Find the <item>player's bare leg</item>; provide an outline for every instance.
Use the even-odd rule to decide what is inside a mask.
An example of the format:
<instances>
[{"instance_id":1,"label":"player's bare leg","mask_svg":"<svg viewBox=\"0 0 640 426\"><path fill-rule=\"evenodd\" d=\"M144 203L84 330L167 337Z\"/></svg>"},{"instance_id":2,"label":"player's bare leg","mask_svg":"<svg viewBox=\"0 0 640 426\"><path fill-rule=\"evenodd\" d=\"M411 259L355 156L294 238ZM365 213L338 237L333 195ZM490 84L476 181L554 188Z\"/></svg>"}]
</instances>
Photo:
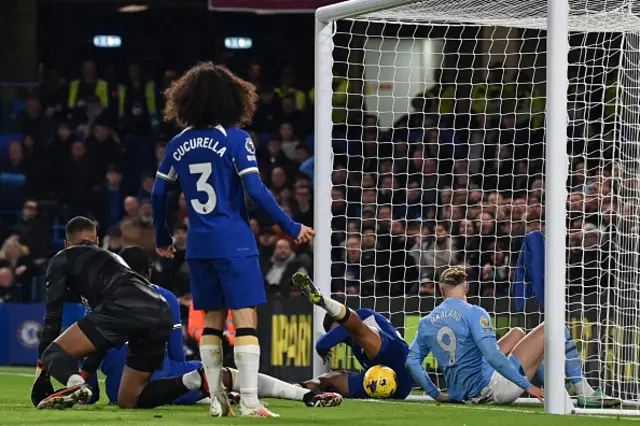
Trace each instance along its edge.
<instances>
[{"instance_id":1,"label":"player's bare leg","mask_svg":"<svg viewBox=\"0 0 640 426\"><path fill-rule=\"evenodd\" d=\"M381 338L376 330L366 325L356 314L343 304L324 295L318 289L307 274L303 272L297 272L293 277L292 281L312 303L326 310L338 323L341 326L349 332L351 337L363 350L369 359L374 359L378 354L382 344Z\"/></svg>"},{"instance_id":2,"label":"player's bare leg","mask_svg":"<svg viewBox=\"0 0 640 426\"><path fill-rule=\"evenodd\" d=\"M499 347L501 352L506 356L510 355L513 350L518 343L526 336L526 332L522 328L514 327L507 332L498 342Z\"/></svg>"},{"instance_id":3,"label":"player's bare leg","mask_svg":"<svg viewBox=\"0 0 640 426\"><path fill-rule=\"evenodd\" d=\"M152 373L147 371L140 371L125 365L118 393L118 406L121 408L141 408L145 409L152 408L163 405L168 405L181 396L190 391L196 391L207 392L207 383L205 379L203 369L194 370L181 376L169 377L150 381Z\"/></svg>"},{"instance_id":4,"label":"player's bare leg","mask_svg":"<svg viewBox=\"0 0 640 426\"><path fill-rule=\"evenodd\" d=\"M69 408L77 403L88 401L93 394L82 377L78 368L77 361L96 351L95 346L75 322L43 352L41 361L45 370L60 383L64 383L66 387L54 393L41 401L38 405L38 409L57 408Z\"/></svg>"},{"instance_id":5,"label":"player's bare leg","mask_svg":"<svg viewBox=\"0 0 640 426\"><path fill-rule=\"evenodd\" d=\"M280 417L276 414L263 407L258 398L258 376L260 357L260 348L257 333L257 311L253 308L244 308L231 311L236 330L236 334L234 352L234 357L237 368L236 382L240 390L240 402L239 407L241 416L269 417Z\"/></svg>"},{"instance_id":6,"label":"player's bare leg","mask_svg":"<svg viewBox=\"0 0 640 426\"><path fill-rule=\"evenodd\" d=\"M287 383L265 374L258 374L258 397L273 398L277 398L303 402L307 407L332 407L340 405L342 397L339 393L327 392L320 389ZM237 370L230 368L223 368L223 383L227 389L236 392L240 391L237 379Z\"/></svg>"},{"instance_id":7,"label":"player's bare leg","mask_svg":"<svg viewBox=\"0 0 640 426\"><path fill-rule=\"evenodd\" d=\"M520 362L522 368L528 380L532 380L535 376L538 369L544 357L544 327L543 324L537 327L525 336L515 347L512 352Z\"/></svg>"},{"instance_id":8,"label":"player's bare leg","mask_svg":"<svg viewBox=\"0 0 640 426\"><path fill-rule=\"evenodd\" d=\"M225 308L224 310L206 311L204 319L204 327L199 349L205 373L208 383L211 400L209 414L213 417L230 416L234 415L229 403L222 381L223 352L222 339L228 312Z\"/></svg>"},{"instance_id":9,"label":"player's bare leg","mask_svg":"<svg viewBox=\"0 0 640 426\"><path fill-rule=\"evenodd\" d=\"M566 354L565 365L565 369L567 377L573 384L578 396L578 401L579 405L592 408L613 407L619 406L621 402L619 399L612 398L602 393L600 389L593 389L583 376L581 364L575 343L566 330L565 352ZM513 352L520 362L529 380L537 375L542 382L544 378L544 322L530 332L516 347ZM532 368L534 373L530 376Z\"/></svg>"}]
</instances>

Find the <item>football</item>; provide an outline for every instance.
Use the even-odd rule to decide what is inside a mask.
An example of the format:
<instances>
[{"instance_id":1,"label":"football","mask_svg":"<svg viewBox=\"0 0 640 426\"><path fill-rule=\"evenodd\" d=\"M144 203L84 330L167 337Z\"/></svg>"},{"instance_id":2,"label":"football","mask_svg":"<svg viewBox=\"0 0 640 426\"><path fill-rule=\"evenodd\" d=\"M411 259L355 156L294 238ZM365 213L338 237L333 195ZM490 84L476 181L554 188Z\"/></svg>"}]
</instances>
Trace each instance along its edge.
<instances>
[{"instance_id":1,"label":"football","mask_svg":"<svg viewBox=\"0 0 640 426\"><path fill-rule=\"evenodd\" d=\"M368 369L364 377L364 387L367 394L374 399L382 399L390 397L397 390L396 374L393 370L387 367L379 365L377 365Z\"/></svg>"}]
</instances>

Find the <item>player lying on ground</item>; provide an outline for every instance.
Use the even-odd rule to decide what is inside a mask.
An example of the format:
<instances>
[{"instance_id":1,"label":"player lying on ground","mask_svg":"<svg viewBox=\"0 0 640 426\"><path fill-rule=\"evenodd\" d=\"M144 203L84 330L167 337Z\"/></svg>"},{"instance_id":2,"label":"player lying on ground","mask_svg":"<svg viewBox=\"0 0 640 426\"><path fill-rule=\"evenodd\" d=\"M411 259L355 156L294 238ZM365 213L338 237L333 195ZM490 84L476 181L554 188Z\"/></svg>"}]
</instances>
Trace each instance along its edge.
<instances>
[{"instance_id":1,"label":"player lying on ground","mask_svg":"<svg viewBox=\"0 0 640 426\"><path fill-rule=\"evenodd\" d=\"M172 258L174 250L166 220L171 216L166 209L169 186L165 183L179 180L187 202L189 221L186 256L190 273L191 291L195 309L205 311L205 328L201 339L200 354L209 384L211 396L210 416L230 415L229 404L221 382L223 358L221 341L228 311L232 309L236 335L234 351L241 397L239 415L269 417L276 416L260 404L257 393L260 350L256 329L257 317L255 306L266 301L263 276L260 269L256 242L249 224L245 200L245 190L279 226L301 244L313 239L313 230L292 220L280 207L261 181L257 165L255 148L249 134L236 126L250 122L255 111L256 88L232 74L226 68L209 63L202 63L188 71L166 91L165 118L185 127L184 131L172 139L160 164L152 193L156 245L159 256Z\"/></svg>"},{"instance_id":2,"label":"player lying on ground","mask_svg":"<svg viewBox=\"0 0 640 426\"><path fill-rule=\"evenodd\" d=\"M162 369L167 342L173 327L171 310L165 299L155 291L144 277L132 271L120 257L97 246L98 239L94 222L84 217L74 217L66 226L66 248L54 256L50 262L46 273L47 301L40 343L36 382L42 382L49 374L66 387L39 401L38 408L68 408L79 402L87 402L93 394L78 369L77 362L94 353L104 353L111 348L129 344L117 398L119 406L123 408L149 408L170 403L190 390L205 390L205 381L197 370L181 377L172 377L149 381L154 370ZM63 305L69 296L79 298L90 312L60 335Z\"/></svg>"},{"instance_id":3,"label":"player lying on ground","mask_svg":"<svg viewBox=\"0 0 640 426\"><path fill-rule=\"evenodd\" d=\"M169 340L167 355L164 361L163 369L154 373L151 380L172 376L183 375L198 370L202 364L198 361L187 361L184 351L180 315L180 307L176 296L168 290L154 285L153 287L165 297L172 311L174 326ZM308 407L328 407L340 405L342 397L335 393L324 393L316 392L290 384L264 374L259 374L258 381L258 397L272 397L304 402ZM111 403L117 403L117 391L119 387L125 362L127 345L122 348L109 350L101 364L101 369L106 377L106 393ZM138 246L131 246L123 249L119 254L132 270L142 275L147 279L151 278L152 259L147 250ZM225 388L236 393L240 390L237 380L237 370L230 368L223 368L222 380ZM198 391L193 391L183 395L174 401L173 404L194 404L209 394ZM91 372L86 372L94 379L89 381L92 386L92 390L98 390L97 376ZM92 402L97 401L95 393ZM86 371L86 363L82 370Z\"/></svg>"},{"instance_id":4,"label":"player lying on ground","mask_svg":"<svg viewBox=\"0 0 640 426\"><path fill-rule=\"evenodd\" d=\"M420 320L418 330L407 359L407 367L415 379L432 398L439 400L447 399L435 386L423 368L423 360L432 352L439 364L443 368L449 400L461 402L508 404L514 402L525 390L542 401L544 394L543 390L529 383L534 377L543 378L544 328L540 325L524 337L513 339L499 347L489 315L483 308L469 304L466 300L468 286L464 269L460 267L453 267L443 272L440 282L440 288L445 300L428 315ZM596 394L583 377L575 343L569 337L566 342L567 362L566 371L569 376L579 378L574 384L580 393L600 398L601 405L612 403L616 400Z\"/></svg>"},{"instance_id":5,"label":"player lying on ground","mask_svg":"<svg viewBox=\"0 0 640 426\"><path fill-rule=\"evenodd\" d=\"M293 282L311 302L327 311L324 326L327 333L317 341L316 349L319 355L326 359L333 347L344 342L352 348L353 354L365 370L376 365L382 365L391 368L396 374L397 389L391 398L404 399L410 394L413 384L413 379L407 371L405 365L409 347L400 334L385 317L369 309L360 309L354 312L341 303L322 295L305 272L297 272L293 278ZM364 373L331 372L301 384L307 388L337 392L348 398L370 398L364 387Z\"/></svg>"}]
</instances>

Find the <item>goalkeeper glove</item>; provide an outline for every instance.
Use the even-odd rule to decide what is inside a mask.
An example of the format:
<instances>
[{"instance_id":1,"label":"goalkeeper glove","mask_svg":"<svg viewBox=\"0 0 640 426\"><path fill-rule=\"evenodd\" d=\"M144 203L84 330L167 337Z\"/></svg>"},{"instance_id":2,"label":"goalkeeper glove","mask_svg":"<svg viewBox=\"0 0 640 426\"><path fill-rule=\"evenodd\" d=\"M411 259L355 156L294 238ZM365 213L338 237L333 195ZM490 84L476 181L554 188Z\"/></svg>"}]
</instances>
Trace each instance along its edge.
<instances>
[{"instance_id":1,"label":"goalkeeper glove","mask_svg":"<svg viewBox=\"0 0 640 426\"><path fill-rule=\"evenodd\" d=\"M40 402L47 397L54 393L53 385L51 383L49 374L45 371L40 361L38 361L36 366L35 379L32 387L31 396L32 403L37 407Z\"/></svg>"}]
</instances>

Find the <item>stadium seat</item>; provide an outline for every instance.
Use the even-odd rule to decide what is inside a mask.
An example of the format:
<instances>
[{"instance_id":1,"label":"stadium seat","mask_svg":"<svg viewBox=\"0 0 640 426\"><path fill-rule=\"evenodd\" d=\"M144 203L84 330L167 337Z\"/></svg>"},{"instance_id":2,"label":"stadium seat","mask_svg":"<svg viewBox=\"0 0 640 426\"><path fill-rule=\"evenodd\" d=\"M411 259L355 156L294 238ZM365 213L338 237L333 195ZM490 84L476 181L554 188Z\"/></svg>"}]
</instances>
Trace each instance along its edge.
<instances>
[{"instance_id":1,"label":"stadium seat","mask_svg":"<svg viewBox=\"0 0 640 426\"><path fill-rule=\"evenodd\" d=\"M314 136L315 135L311 134L304 139L304 143L307 148L311 152L315 151L314 150Z\"/></svg>"},{"instance_id":2,"label":"stadium seat","mask_svg":"<svg viewBox=\"0 0 640 426\"><path fill-rule=\"evenodd\" d=\"M268 132L266 133L260 133L258 136L259 141L261 145L268 143L268 141L274 138L276 138L279 136L275 133Z\"/></svg>"},{"instance_id":3,"label":"stadium seat","mask_svg":"<svg viewBox=\"0 0 640 426\"><path fill-rule=\"evenodd\" d=\"M25 109L27 101L25 100L14 100L12 103L11 114L11 118L13 119Z\"/></svg>"},{"instance_id":4,"label":"stadium seat","mask_svg":"<svg viewBox=\"0 0 640 426\"><path fill-rule=\"evenodd\" d=\"M3 158L6 154L7 149L10 143L16 140L21 141L22 141L23 136L20 134L3 134L5 135L0 135L0 158Z\"/></svg>"},{"instance_id":5,"label":"stadium seat","mask_svg":"<svg viewBox=\"0 0 640 426\"><path fill-rule=\"evenodd\" d=\"M25 175L21 174L5 173L0 173L0 203L4 209L11 210L16 210L21 208L24 197L24 188L26 180Z\"/></svg>"}]
</instances>

